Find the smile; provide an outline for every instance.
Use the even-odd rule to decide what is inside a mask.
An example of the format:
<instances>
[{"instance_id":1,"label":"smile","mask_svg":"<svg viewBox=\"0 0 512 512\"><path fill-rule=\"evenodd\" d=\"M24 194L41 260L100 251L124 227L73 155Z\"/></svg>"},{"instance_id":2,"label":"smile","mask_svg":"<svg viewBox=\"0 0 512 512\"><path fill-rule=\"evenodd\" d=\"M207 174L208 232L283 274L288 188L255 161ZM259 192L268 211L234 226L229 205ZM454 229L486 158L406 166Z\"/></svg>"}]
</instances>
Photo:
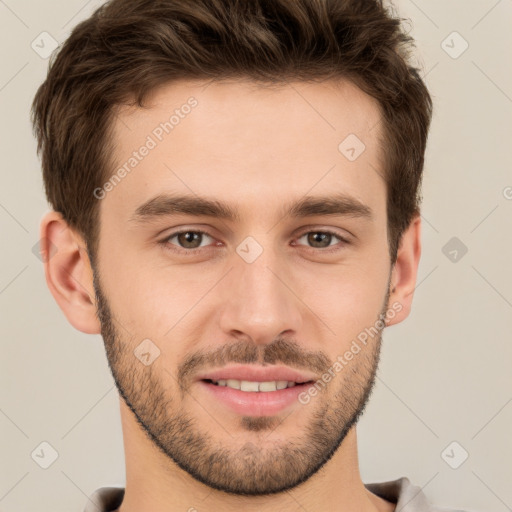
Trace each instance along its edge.
<instances>
[{"instance_id":1,"label":"smile","mask_svg":"<svg viewBox=\"0 0 512 512\"><path fill-rule=\"evenodd\" d=\"M231 379L220 379L218 380L204 380L207 382L220 386L225 386L230 388L247 392L273 392L287 388L293 387L297 384L293 381L267 381L263 382Z\"/></svg>"}]
</instances>

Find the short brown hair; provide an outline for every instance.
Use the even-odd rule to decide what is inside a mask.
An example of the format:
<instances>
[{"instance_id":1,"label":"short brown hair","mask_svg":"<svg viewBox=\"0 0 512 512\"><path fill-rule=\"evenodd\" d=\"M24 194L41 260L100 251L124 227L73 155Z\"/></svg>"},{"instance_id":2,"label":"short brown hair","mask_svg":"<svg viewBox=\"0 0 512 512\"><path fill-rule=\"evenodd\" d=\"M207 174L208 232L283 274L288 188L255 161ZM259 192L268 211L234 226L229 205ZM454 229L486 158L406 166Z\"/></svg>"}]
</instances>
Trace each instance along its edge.
<instances>
[{"instance_id":1,"label":"short brown hair","mask_svg":"<svg viewBox=\"0 0 512 512\"><path fill-rule=\"evenodd\" d=\"M111 130L115 116L115 107L124 104L143 106L148 93L160 86L181 79L220 80L224 78L247 78L265 83L284 84L290 79L306 81L346 78L378 101L381 109L387 204L389 255L394 264L402 234L419 211L421 182L427 137L432 114L432 101L418 71L408 60L414 41L401 29L401 22L378 0L110 0L77 26L58 52L51 57L47 78L37 91L32 107L32 120L41 158L46 195L53 209L61 213L68 224L83 236L90 256L96 257L100 232L99 203L92 191L107 181L113 172Z\"/></svg>"}]
</instances>

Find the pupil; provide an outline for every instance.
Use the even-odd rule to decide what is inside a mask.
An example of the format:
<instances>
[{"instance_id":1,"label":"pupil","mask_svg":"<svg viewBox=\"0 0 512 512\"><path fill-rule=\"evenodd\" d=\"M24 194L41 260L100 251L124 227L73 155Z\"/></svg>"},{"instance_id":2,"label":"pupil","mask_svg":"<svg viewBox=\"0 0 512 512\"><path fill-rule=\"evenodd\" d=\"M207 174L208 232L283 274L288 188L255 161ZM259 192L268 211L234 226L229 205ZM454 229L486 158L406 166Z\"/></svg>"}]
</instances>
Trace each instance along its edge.
<instances>
[{"instance_id":1,"label":"pupil","mask_svg":"<svg viewBox=\"0 0 512 512\"><path fill-rule=\"evenodd\" d=\"M196 243L200 238L202 234L191 232L186 232L179 235L180 240L180 244L181 243L187 247L189 247L190 246L186 244L192 244L193 248L198 247L198 243L194 244L194 238Z\"/></svg>"},{"instance_id":2,"label":"pupil","mask_svg":"<svg viewBox=\"0 0 512 512\"><path fill-rule=\"evenodd\" d=\"M327 233L320 233L316 232L318 233L311 233L308 238L309 238L309 242L314 246L320 246L318 245L319 243L321 247L325 247L329 245L331 235ZM322 240L324 243L327 239L327 245L323 244L322 246Z\"/></svg>"}]
</instances>

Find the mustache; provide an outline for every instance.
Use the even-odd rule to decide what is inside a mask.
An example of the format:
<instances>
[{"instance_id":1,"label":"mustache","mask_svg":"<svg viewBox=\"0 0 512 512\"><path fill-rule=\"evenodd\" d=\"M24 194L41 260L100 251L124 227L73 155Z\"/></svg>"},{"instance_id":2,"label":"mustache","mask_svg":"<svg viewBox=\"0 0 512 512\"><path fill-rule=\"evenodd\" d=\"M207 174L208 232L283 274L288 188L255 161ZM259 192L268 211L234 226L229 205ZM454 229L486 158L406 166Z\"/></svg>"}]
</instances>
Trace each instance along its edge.
<instances>
[{"instance_id":1,"label":"mustache","mask_svg":"<svg viewBox=\"0 0 512 512\"><path fill-rule=\"evenodd\" d=\"M279 338L269 344L261 345L241 340L237 342L226 344L211 351L204 351L189 355L179 367L177 377L182 389L187 388L186 384L198 371L214 367L221 367L230 363L249 364L262 363L271 364L281 363L294 368L308 370L318 374L324 373L329 367L331 362L327 356L319 351L306 351L295 341Z\"/></svg>"}]
</instances>

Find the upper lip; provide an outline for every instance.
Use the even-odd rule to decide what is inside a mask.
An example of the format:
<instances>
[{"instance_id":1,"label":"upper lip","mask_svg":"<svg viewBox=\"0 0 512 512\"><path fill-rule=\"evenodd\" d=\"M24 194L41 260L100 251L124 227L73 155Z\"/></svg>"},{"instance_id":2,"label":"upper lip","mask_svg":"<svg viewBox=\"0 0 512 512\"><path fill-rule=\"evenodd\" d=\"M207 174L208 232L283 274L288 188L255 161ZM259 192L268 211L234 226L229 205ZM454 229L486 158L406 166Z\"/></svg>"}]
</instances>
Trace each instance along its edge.
<instances>
[{"instance_id":1,"label":"upper lip","mask_svg":"<svg viewBox=\"0 0 512 512\"><path fill-rule=\"evenodd\" d=\"M289 381L299 383L303 383L315 380L315 376L311 373L305 372L282 366L273 366L237 365L204 372L198 376L198 380L212 380L214 381L231 379L240 380L261 382L278 381Z\"/></svg>"}]
</instances>

